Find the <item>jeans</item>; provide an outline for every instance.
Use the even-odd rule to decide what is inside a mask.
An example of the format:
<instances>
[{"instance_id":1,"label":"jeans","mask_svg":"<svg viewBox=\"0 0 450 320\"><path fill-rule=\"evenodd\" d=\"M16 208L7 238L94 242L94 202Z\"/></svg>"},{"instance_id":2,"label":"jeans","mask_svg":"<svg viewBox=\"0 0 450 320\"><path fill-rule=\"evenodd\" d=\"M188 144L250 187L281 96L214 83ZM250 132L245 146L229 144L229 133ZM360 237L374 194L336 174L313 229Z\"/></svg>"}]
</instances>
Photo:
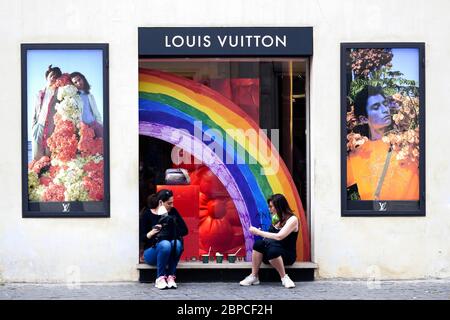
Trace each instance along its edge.
<instances>
[{"instance_id":1,"label":"jeans","mask_svg":"<svg viewBox=\"0 0 450 320\"><path fill-rule=\"evenodd\" d=\"M157 278L162 276L175 275L177 265L181 256L182 248L182 244L180 240L162 240L157 243L155 247L148 248L144 252L144 259L147 264L157 266ZM176 248L175 255L172 254L172 244L174 246L176 241ZM167 273L166 270L166 265L167 267Z\"/></svg>"}]
</instances>

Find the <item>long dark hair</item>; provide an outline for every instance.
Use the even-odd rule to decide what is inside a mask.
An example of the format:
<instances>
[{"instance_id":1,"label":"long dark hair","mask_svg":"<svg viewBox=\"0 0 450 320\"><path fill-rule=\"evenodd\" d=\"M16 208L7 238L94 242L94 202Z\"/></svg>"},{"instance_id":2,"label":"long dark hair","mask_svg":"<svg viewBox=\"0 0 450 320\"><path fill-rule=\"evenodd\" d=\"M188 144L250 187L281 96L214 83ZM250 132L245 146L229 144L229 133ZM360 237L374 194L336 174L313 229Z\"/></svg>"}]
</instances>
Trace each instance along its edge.
<instances>
[{"instance_id":1,"label":"long dark hair","mask_svg":"<svg viewBox=\"0 0 450 320\"><path fill-rule=\"evenodd\" d=\"M81 78L83 80L84 88L82 90L87 94L91 93L90 92L90 89L91 87L85 76L82 73L78 72L74 72L70 74L70 77L71 79L77 76Z\"/></svg>"},{"instance_id":2,"label":"long dark hair","mask_svg":"<svg viewBox=\"0 0 450 320\"><path fill-rule=\"evenodd\" d=\"M150 209L156 209L158 206L157 195L155 194L153 194L147 197L147 207Z\"/></svg>"},{"instance_id":3,"label":"long dark hair","mask_svg":"<svg viewBox=\"0 0 450 320\"><path fill-rule=\"evenodd\" d=\"M157 202L159 203L159 201L165 202L169 200L173 195L173 192L170 190L166 189L162 189L156 194L157 198Z\"/></svg>"},{"instance_id":4,"label":"long dark hair","mask_svg":"<svg viewBox=\"0 0 450 320\"><path fill-rule=\"evenodd\" d=\"M272 204L275 208L280 222L280 226L283 227L288 218L295 214L294 213L292 209L290 207L284 195L280 194L274 194L267 200L268 204L272 201Z\"/></svg>"}]
</instances>

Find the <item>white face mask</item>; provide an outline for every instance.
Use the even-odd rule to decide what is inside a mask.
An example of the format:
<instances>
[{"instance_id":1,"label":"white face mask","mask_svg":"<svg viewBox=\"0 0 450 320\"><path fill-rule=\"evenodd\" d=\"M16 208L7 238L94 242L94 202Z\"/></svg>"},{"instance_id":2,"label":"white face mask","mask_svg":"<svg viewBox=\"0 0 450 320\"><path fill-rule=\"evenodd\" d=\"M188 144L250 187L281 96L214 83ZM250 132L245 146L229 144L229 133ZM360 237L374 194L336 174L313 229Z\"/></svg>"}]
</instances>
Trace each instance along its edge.
<instances>
[{"instance_id":1,"label":"white face mask","mask_svg":"<svg viewBox=\"0 0 450 320\"><path fill-rule=\"evenodd\" d=\"M157 213L157 215L163 215L168 213L167 209L165 207L162 203L162 201L160 201L159 205L156 211Z\"/></svg>"}]
</instances>

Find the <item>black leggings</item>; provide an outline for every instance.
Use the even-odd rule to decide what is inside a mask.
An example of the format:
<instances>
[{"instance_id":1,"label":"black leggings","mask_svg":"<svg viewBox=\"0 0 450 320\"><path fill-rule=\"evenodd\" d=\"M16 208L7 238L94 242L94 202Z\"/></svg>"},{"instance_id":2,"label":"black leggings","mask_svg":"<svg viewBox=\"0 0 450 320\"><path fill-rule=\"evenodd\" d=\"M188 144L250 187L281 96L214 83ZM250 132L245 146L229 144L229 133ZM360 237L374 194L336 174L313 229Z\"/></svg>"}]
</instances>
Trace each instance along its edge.
<instances>
[{"instance_id":1,"label":"black leggings","mask_svg":"<svg viewBox=\"0 0 450 320\"><path fill-rule=\"evenodd\" d=\"M255 241L253 248L253 250L257 251L263 254L263 262L268 265L270 260L277 258L281 256L283 261L284 265L292 265L296 259L296 255L291 253L285 249L283 247L280 242L272 240L268 241L264 241L263 238Z\"/></svg>"}]
</instances>

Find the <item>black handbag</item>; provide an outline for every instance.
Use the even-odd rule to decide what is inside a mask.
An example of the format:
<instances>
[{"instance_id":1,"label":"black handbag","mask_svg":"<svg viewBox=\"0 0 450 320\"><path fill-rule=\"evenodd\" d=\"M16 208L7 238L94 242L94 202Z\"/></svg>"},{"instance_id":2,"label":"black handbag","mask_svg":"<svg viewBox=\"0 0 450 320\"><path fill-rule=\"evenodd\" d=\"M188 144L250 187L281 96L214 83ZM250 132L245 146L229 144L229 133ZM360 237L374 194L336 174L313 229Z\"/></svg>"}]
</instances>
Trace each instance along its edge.
<instances>
[{"instance_id":1,"label":"black handbag","mask_svg":"<svg viewBox=\"0 0 450 320\"><path fill-rule=\"evenodd\" d=\"M165 214L159 219L157 224L161 224L161 230L157 233L156 237L158 241L163 240L173 240L177 238L176 222L174 217L167 214Z\"/></svg>"},{"instance_id":2,"label":"black handbag","mask_svg":"<svg viewBox=\"0 0 450 320\"><path fill-rule=\"evenodd\" d=\"M263 238L264 245L266 248L274 245L279 246L281 246L280 241L273 239L267 238ZM279 231L280 230L276 229L272 224L269 228L268 232L273 233L278 233Z\"/></svg>"}]
</instances>

